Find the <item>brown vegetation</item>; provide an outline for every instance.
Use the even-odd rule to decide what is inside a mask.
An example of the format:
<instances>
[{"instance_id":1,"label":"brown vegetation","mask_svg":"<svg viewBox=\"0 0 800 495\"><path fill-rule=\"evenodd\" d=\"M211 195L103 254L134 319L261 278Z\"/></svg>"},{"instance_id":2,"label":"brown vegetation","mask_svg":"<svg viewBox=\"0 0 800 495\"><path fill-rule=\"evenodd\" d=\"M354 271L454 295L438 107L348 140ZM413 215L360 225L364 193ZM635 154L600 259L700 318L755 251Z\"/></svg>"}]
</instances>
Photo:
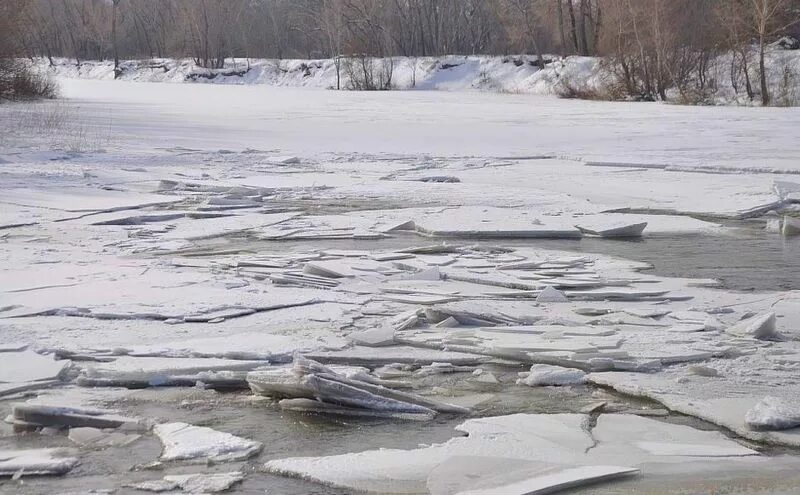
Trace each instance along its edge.
<instances>
[{"instance_id":1,"label":"brown vegetation","mask_svg":"<svg viewBox=\"0 0 800 495\"><path fill-rule=\"evenodd\" d=\"M669 91L677 91L679 101L706 100L718 82L710 69L720 54L731 54L729 74L731 85L752 100L770 104L777 89L770 86L766 61L769 45L784 35L800 32L800 0L23 0L2 0L6 10L19 7L13 22L22 28L12 30L17 53L30 57L68 57L77 61L113 59L119 76L119 60L191 56L199 67L221 69L229 58L333 58L340 78L345 70L353 86L367 90L391 87L391 61L377 63L375 59L396 56L435 56L449 54L491 54L532 53L544 65L544 54L604 56L611 60L610 70L628 98L647 100L666 99Z\"/></svg>"}]
</instances>

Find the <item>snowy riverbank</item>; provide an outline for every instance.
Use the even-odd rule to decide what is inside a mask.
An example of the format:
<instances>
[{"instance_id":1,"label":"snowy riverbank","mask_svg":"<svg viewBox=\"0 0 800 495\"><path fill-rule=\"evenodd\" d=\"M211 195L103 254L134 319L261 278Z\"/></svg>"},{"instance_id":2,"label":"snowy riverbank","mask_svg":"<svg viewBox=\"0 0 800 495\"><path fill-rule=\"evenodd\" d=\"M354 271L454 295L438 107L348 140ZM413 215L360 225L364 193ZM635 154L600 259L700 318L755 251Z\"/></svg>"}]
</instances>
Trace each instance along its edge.
<instances>
[{"instance_id":1,"label":"snowy riverbank","mask_svg":"<svg viewBox=\"0 0 800 495\"><path fill-rule=\"evenodd\" d=\"M607 92L613 78L600 58L572 56L564 58L551 55L545 56L546 66L540 70L537 57L529 55L475 56L403 57L372 61L376 71L391 73L391 88L401 90L472 91L558 96L577 90L586 94ZM120 66L119 80L141 82L193 82L198 83L260 85L325 89L347 88L352 86L347 67L349 61L328 59L306 60L229 59L224 69L204 69L189 59L124 60ZM800 50L785 50L773 45L767 55L768 79L779 105L800 104ZM715 87L704 103L751 105L756 104L734 90L730 81L730 56L722 56L710 62L707 76L709 88ZM70 59L55 59L52 66L43 60L37 62L41 68L58 77L107 80L114 79L113 61L83 61L79 64Z\"/></svg>"}]
</instances>

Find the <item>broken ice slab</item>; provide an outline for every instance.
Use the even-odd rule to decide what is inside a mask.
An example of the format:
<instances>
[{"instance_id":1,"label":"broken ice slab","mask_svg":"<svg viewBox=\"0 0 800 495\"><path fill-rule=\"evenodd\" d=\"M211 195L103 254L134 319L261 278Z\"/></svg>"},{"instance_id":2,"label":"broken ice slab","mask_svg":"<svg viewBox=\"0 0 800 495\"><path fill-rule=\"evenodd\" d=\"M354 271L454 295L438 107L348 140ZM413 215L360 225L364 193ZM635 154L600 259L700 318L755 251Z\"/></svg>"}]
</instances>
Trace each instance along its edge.
<instances>
[{"instance_id":1,"label":"broken ice slab","mask_svg":"<svg viewBox=\"0 0 800 495\"><path fill-rule=\"evenodd\" d=\"M74 427L69 429L68 438L75 443L83 447L99 448L108 447L119 447L128 445L139 439L142 435L134 434L128 434L112 431L105 431L102 429L90 427Z\"/></svg>"},{"instance_id":2,"label":"broken ice slab","mask_svg":"<svg viewBox=\"0 0 800 495\"><path fill-rule=\"evenodd\" d=\"M359 273L353 269L350 263L343 261L311 261L306 263L303 270L305 274L329 278L351 278L356 276Z\"/></svg>"},{"instance_id":3,"label":"broken ice slab","mask_svg":"<svg viewBox=\"0 0 800 495\"><path fill-rule=\"evenodd\" d=\"M271 397L306 398L314 398L314 391L309 387L305 383L303 375L295 372L292 368L285 367L283 368L267 369L254 371L247 374L247 381L254 394Z\"/></svg>"},{"instance_id":4,"label":"broken ice slab","mask_svg":"<svg viewBox=\"0 0 800 495\"><path fill-rule=\"evenodd\" d=\"M352 348L338 351L315 351L303 354L308 358L326 364L347 364L357 366L376 367L388 364L397 363L419 365L424 365L436 362L447 362L460 365L477 365L489 360L486 356L461 352L454 352L420 348L406 345L399 345L390 347L370 348L357 346Z\"/></svg>"},{"instance_id":5,"label":"broken ice slab","mask_svg":"<svg viewBox=\"0 0 800 495\"><path fill-rule=\"evenodd\" d=\"M31 449L29 450L0 450L0 476L52 475L59 475L67 473L78 464L78 459L74 457L62 457L70 452L59 449Z\"/></svg>"},{"instance_id":6,"label":"broken ice slab","mask_svg":"<svg viewBox=\"0 0 800 495\"><path fill-rule=\"evenodd\" d=\"M657 401L670 410L696 417L729 430L744 438L754 441L777 445L800 446L800 428L779 431L755 430L746 423L747 413L753 409L764 396L769 395L792 401L800 395L800 389L794 384L784 383L777 387L775 378L765 380L762 384L739 380L728 375L721 377L693 377L687 382L680 383L676 380L678 371L670 370L656 374L648 374L621 372L592 373L586 378L590 382L600 386L612 388L621 393ZM743 366L755 366L752 361L746 361Z\"/></svg>"},{"instance_id":7,"label":"broken ice slab","mask_svg":"<svg viewBox=\"0 0 800 495\"><path fill-rule=\"evenodd\" d=\"M800 426L800 402L796 401L792 402L780 398L768 396L757 403L752 409L748 410L745 416L745 421L749 427L755 430L787 430Z\"/></svg>"},{"instance_id":8,"label":"broken ice slab","mask_svg":"<svg viewBox=\"0 0 800 495\"><path fill-rule=\"evenodd\" d=\"M163 448L160 460L165 461L188 460L200 459L215 462L243 461L258 454L262 448L261 443L214 430L210 428L195 426L180 422L155 425L152 432L161 440Z\"/></svg>"},{"instance_id":9,"label":"broken ice slab","mask_svg":"<svg viewBox=\"0 0 800 495\"><path fill-rule=\"evenodd\" d=\"M348 337L354 344L369 347L382 347L395 345L394 337L395 329L387 325L359 332L353 332Z\"/></svg>"},{"instance_id":10,"label":"broken ice slab","mask_svg":"<svg viewBox=\"0 0 800 495\"><path fill-rule=\"evenodd\" d=\"M221 213L199 213L193 210L158 210L160 211L142 212L138 214L123 211L119 212L101 214L89 216L78 220L78 223L87 223L93 226L134 226L152 223L170 222L175 220L186 219L220 218L229 214Z\"/></svg>"},{"instance_id":11,"label":"broken ice slab","mask_svg":"<svg viewBox=\"0 0 800 495\"><path fill-rule=\"evenodd\" d=\"M596 466L574 467L520 459L480 456L453 456L435 468L428 477L427 486L430 495L458 495L471 493L509 495L526 495L547 494L566 489L636 474L639 469L613 466Z\"/></svg>"},{"instance_id":12,"label":"broken ice slab","mask_svg":"<svg viewBox=\"0 0 800 495\"><path fill-rule=\"evenodd\" d=\"M585 234L597 236L605 238L636 238L641 237L648 224L647 222L629 224L619 223L615 225L605 225L601 226L584 224L579 224L575 227Z\"/></svg>"},{"instance_id":13,"label":"broken ice slab","mask_svg":"<svg viewBox=\"0 0 800 495\"><path fill-rule=\"evenodd\" d=\"M607 300L624 301L638 301L667 300L670 298L666 295L671 291L665 290L648 290L626 289L609 289L600 289L581 291L566 291L565 293L570 300L591 301L603 301Z\"/></svg>"},{"instance_id":14,"label":"broken ice slab","mask_svg":"<svg viewBox=\"0 0 800 495\"><path fill-rule=\"evenodd\" d=\"M5 342L0 344L0 353L11 352L20 352L24 351L28 348L29 344L21 342Z\"/></svg>"},{"instance_id":15,"label":"broken ice slab","mask_svg":"<svg viewBox=\"0 0 800 495\"><path fill-rule=\"evenodd\" d=\"M791 217L787 215L783 217L781 232L784 237L789 237L796 236L800 235L800 218Z\"/></svg>"},{"instance_id":16,"label":"broken ice slab","mask_svg":"<svg viewBox=\"0 0 800 495\"><path fill-rule=\"evenodd\" d=\"M17 403L12 406L11 420L27 426L35 425L40 426L69 427L115 428L124 427L130 430L146 430L148 427L147 422L139 418L120 416L115 410L72 407L34 403Z\"/></svg>"},{"instance_id":17,"label":"broken ice slab","mask_svg":"<svg viewBox=\"0 0 800 495\"><path fill-rule=\"evenodd\" d=\"M569 468L556 468L543 473L528 474L529 478L504 484L490 488L476 488L459 492L455 495L544 495L585 485L598 483L640 473L640 469L615 466L600 466L584 466ZM486 481L494 485L501 480L495 478ZM522 477L524 473L512 473L517 477Z\"/></svg>"},{"instance_id":18,"label":"broken ice slab","mask_svg":"<svg viewBox=\"0 0 800 495\"><path fill-rule=\"evenodd\" d=\"M275 213L271 214L253 213L241 215L234 215L211 219L184 220L178 223L176 227L160 237L163 239L195 241L212 239L229 235L237 234L278 224L298 216L299 212L289 212L287 213Z\"/></svg>"},{"instance_id":19,"label":"broken ice slab","mask_svg":"<svg viewBox=\"0 0 800 495\"><path fill-rule=\"evenodd\" d=\"M577 385L585 383L586 377L586 373L581 370L549 365L540 364L532 366L526 376L517 381L517 384L525 385L533 387L542 386L558 386Z\"/></svg>"},{"instance_id":20,"label":"broken ice slab","mask_svg":"<svg viewBox=\"0 0 800 495\"><path fill-rule=\"evenodd\" d=\"M780 337L777 331L777 324L776 315L773 311L749 318L727 329L726 332L733 335L752 338L762 340L772 339Z\"/></svg>"},{"instance_id":21,"label":"broken ice slab","mask_svg":"<svg viewBox=\"0 0 800 495\"><path fill-rule=\"evenodd\" d=\"M404 412L369 409L342 406L311 399L284 399L279 402L279 406L284 410L297 412L359 418L368 418L391 419L410 421L429 421L435 418L436 413L432 411Z\"/></svg>"},{"instance_id":22,"label":"broken ice slab","mask_svg":"<svg viewBox=\"0 0 800 495\"><path fill-rule=\"evenodd\" d=\"M595 454L600 458L616 459L627 456L627 450L632 447L641 451L643 456L649 455L661 458L751 458L759 456L758 452L731 440L719 431L702 431L685 425L674 425L664 426L656 420L640 416L617 414L603 414L598 419L592 432L597 444Z\"/></svg>"},{"instance_id":23,"label":"broken ice slab","mask_svg":"<svg viewBox=\"0 0 800 495\"><path fill-rule=\"evenodd\" d=\"M66 369L70 367L71 362L67 360L55 361L52 356L42 355L32 351L23 351L21 352L3 352L0 356L2 363L0 367L0 383L16 384L39 381L60 379Z\"/></svg>"},{"instance_id":24,"label":"broken ice slab","mask_svg":"<svg viewBox=\"0 0 800 495\"><path fill-rule=\"evenodd\" d=\"M140 388L166 386L193 386L199 381L223 388L247 388L243 382L245 372L264 366L266 362L262 360L250 360L203 358L178 358L121 356L111 362L92 363L86 365L77 380L78 385L90 387L104 386L110 387Z\"/></svg>"},{"instance_id":25,"label":"broken ice slab","mask_svg":"<svg viewBox=\"0 0 800 495\"><path fill-rule=\"evenodd\" d=\"M569 302L569 300L565 294L551 286L547 286L540 292L536 299L536 302L541 303L562 303Z\"/></svg>"},{"instance_id":26,"label":"broken ice slab","mask_svg":"<svg viewBox=\"0 0 800 495\"><path fill-rule=\"evenodd\" d=\"M46 388L62 383L60 380L43 380L41 381L9 383L0 383L0 397L8 396L19 393Z\"/></svg>"},{"instance_id":27,"label":"broken ice slab","mask_svg":"<svg viewBox=\"0 0 800 495\"><path fill-rule=\"evenodd\" d=\"M74 188L68 188L71 192L66 192L62 189L56 194L51 190L19 189L8 189L4 190L2 202L23 206L28 206L45 208L78 213L109 212L165 205L182 201L182 197L114 190L85 187L80 189Z\"/></svg>"},{"instance_id":28,"label":"broken ice slab","mask_svg":"<svg viewBox=\"0 0 800 495\"><path fill-rule=\"evenodd\" d=\"M275 397L316 399L326 403L344 407L389 413L398 413L434 417L436 412L459 413L467 413L467 409L431 400L420 396L391 389L380 384L378 379L364 381L357 378L360 374L356 374L351 378L321 364L297 355L293 367L253 372L248 375L248 380L254 393Z\"/></svg>"},{"instance_id":29,"label":"broken ice slab","mask_svg":"<svg viewBox=\"0 0 800 495\"><path fill-rule=\"evenodd\" d=\"M242 482L245 477L244 473L240 471L220 473L204 473L173 475L166 475L162 480L148 481L127 485L125 486L138 490L156 492L168 492L173 493L178 490L186 493L195 494L203 494L224 492L229 490L235 485Z\"/></svg>"},{"instance_id":30,"label":"broken ice slab","mask_svg":"<svg viewBox=\"0 0 800 495\"><path fill-rule=\"evenodd\" d=\"M264 467L270 473L294 476L331 486L357 491L388 493L428 493L437 468L455 457L473 456L477 453L489 459L486 464L491 465L494 458L511 459L509 472L520 467L519 461L556 464L564 470L590 465L611 465L637 467L642 465L671 464L670 471L697 460L696 454L717 464L725 460L758 461L756 452L740 446L717 432L701 432L691 427L669 424L650 419L623 415L602 415L593 431L586 427L590 416L574 414L535 415L518 414L508 416L470 419L456 429L468 435L454 438L444 443L411 450L383 449L325 457L294 458L269 461ZM462 476L448 477L454 479L474 480L468 463ZM594 437L598 429L603 439L598 443ZM492 470L492 475L503 475L503 470ZM630 432L624 428L627 423L634 425ZM708 471L713 471L713 464L709 464ZM459 489L471 489L475 486L467 486Z\"/></svg>"}]
</instances>

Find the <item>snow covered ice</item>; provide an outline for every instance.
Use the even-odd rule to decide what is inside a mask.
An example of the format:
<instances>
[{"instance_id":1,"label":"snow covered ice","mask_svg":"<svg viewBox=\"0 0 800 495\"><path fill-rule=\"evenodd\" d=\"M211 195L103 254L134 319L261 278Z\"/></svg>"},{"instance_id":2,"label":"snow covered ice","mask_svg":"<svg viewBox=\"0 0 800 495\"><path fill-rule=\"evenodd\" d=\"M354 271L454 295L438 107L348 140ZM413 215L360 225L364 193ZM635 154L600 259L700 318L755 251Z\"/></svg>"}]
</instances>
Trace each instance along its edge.
<instances>
[{"instance_id":1,"label":"snow covered ice","mask_svg":"<svg viewBox=\"0 0 800 495\"><path fill-rule=\"evenodd\" d=\"M88 63L78 68L59 65L57 72L89 79L63 79L63 101L74 119L110 136L103 148L73 152L50 145L46 136L15 133L0 146L0 300L0 475L11 478L22 469L28 493L127 488L197 492L266 490L264 470L350 490L445 494L536 493L601 481L611 494L666 483L682 488L699 479L741 480L756 473L779 476L797 471L800 440L800 282L793 273L800 185L795 138L782 131L800 126L796 112L775 110L758 119L753 109L564 101L547 96L460 91L472 83L439 79L438 70L419 78L419 86L448 92L348 93L254 85L184 85L185 66L163 74L170 82L103 81L108 65ZM705 250L711 266L700 275L687 258ZM493 61L466 59L458 72L465 77ZM788 283L770 285L760 270L782 270ZM286 478L287 494L322 489ZM256 83L285 77L259 65ZM751 276L760 290L731 282ZM58 479L33 481L34 474L66 474ZM758 251L779 245L782 255Z\"/></svg>"},{"instance_id":2,"label":"snow covered ice","mask_svg":"<svg viewBox=\"0 0 800 495\"><path fill-rule=\"evenodd\" d=\"M170 423L157 425L153 428L154 434L158 436L163 445L161 460L166 461L204 459L217 462L244 460L257 454L262 448L262 444L208 428L195 426L184 423Z\"/></svg>"}]
</instances>

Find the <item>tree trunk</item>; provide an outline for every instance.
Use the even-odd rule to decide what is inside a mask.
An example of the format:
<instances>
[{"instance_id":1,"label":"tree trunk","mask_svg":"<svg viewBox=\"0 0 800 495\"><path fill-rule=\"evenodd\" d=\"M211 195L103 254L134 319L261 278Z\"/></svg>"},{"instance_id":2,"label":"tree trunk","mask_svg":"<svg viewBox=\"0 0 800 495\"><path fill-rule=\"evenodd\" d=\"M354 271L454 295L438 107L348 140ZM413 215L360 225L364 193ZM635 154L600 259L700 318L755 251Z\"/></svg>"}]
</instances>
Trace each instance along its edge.
<instances>
[{"instance_id":1,"label":"tree trunk","mask_svg":"<svg viewBox=\"0 0 800 495\"><path fill-rule=\"evenodd\" d=\"M561 55L566 56L567 47L565 30L564 23L563 0L556 0L559 27L559 31L561 47Z\"/></svg>"},{"instance_id":2,"label":"tree trunk","mask_svg":"<svg viewBox=\"0 0 800 495\"><path fill-rule=\"evenodd\" d=\"M761 92L762 106L768 106L771 102L771 97L769 91L767 80L767 76L765 64L765 41L762 35L759 40L759 60L760 82Z\"/></svg>"},{"instance_id":3,"label":"tree trunk","mask_svg":"<svg viewBox=\"0 0 800 495\"><path fill-rule=\"evenodd\" d=\"M119 78L120 74L119 63L118 42L117 35L117 15L118 5L121 0L113 0L112 5L112 45L114 61L114 77L115 79Z\"/></svg>"},{"instance_id":4,"label":"tree trunk","mask_svg":"<svg viewBox=\"0 0 800 495\"><path fill-rule=\"evenodd\" d=\"M588 9L588 0L581 0L580 5L580 21L578 24L579 28L580 40L580 54L584 56L589 56L588 45L587 27Z\"/></svg>"},{"instance_id":5,"label":"tree trunk","mask_svg":"<svg viewBox=\"0 0 800 495\"><path fill-rule=\"evenodd\" d=\"M580 53L580 49L578 40L576 20L575 12L572 0L568 0L567 3L568 7L568 11L570 19L571 29L571 37L574 47L575 53Z\"/></svg>"}]
</instances>

